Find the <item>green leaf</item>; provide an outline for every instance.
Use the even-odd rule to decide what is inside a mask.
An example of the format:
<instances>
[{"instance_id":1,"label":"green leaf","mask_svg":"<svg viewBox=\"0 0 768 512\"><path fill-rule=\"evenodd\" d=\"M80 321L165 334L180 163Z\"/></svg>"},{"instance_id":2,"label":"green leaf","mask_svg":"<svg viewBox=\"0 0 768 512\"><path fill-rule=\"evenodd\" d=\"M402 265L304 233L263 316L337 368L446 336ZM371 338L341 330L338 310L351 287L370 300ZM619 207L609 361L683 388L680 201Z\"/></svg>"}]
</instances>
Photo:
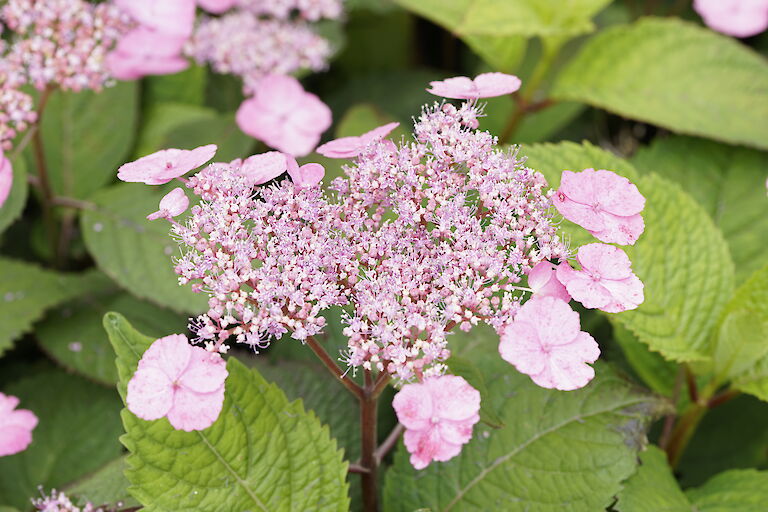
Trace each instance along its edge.
<instances>
[{"instance_id":1,"label":"green leaf","mask_svg":"<svg viewBox=\"0 0 768 512\"><path fill-rule=\"evenodd\" d=\"M250 370L231 357L227 366L229 372L223 409L217 421L205 431L187 432L174 430L166 420L142 421L126 410L121 414L127 434L121 439L130 452L126 474L131 484L129 490L144 506L146 511L293 510L347 510L349 506L345 481L347 466L328 432L311 412L305 412L301 402L289 402L277 387L269 384L254 370ZM104 324L118 357L116 362L120 379L118 389L124 398L128 382L142 354L154 339L138 334L119 313L107 313Z\"/></svg>"},{"instance_id":2,"label":"green leaf","mask_svg":"<svg viewBox=\"0 0 768 512\"><path fill-rule=\"evenodd\" d=\"M543 172L553 189L559 185L559 175L563 169L579 170L589 167L613 170L634 182L647 200L644 212L645 231L635 245L623 248L631 259L634 271L644 283L645 302L637 309L610 316L631 331L644 343L671 361L706 361L712 353L711 336L716 322L733 288L733 266L727 246L721 234L705 211L677 185L652 174L640 176L631 164L588 144L561 143L536 145L523 148L523 154L528 156L528 165ZM563 227L574 243L573 247L582 243L596 242L584 230L563 222Z\"/></svg>"},{"instance_id":3,"label":"green leaf","mask_svg":"<svg viewBox=\"0 0 768 512\"><path fill-rule=\"evenodd\" d=\"M642 343L626 328L622 326L620 322L614 322L614 339L620 347L628 363L640 379L652 390L666 396L672 396L679 365L665 360L659 353L650 351L647 345Z\"/></svg>"},{"instance_id":4,"label":"green leaf","mask_svg":"<svg viewBox=\"0 0 768 512\"><path fill-rule=\"evenodd\" d=\"M128 492L129 483L124 474L127 465L125 455L109 462L94 472L86 476L64 489L68 496L74 501L77 496L77 502L82 508L88 501L95 505L122 503L119 508L134 507L140 505Z\"/></svg>"},{"instance_id":5,"label":"green leaf","mask_svg":"<svg viewBox=\"0 0 768 512\"><path fill-rule=\"evenodd\" d=\"M693 137L673 136L666 138L657 138L651 146L640 149L632 159L633 164L642 171L655 173L676 182L706 210L721 230L730 248L736 271L736 281L741 282L768 262L768 253L765 249L765 242L768 238L768 202L765 189L766 169L768 165L768 154L750 149L729 146Z\"/></svg>"},{"instance_id":6,"label":"green leaf","mask_svg":"<svg viewBox=\"0 0 768 512\"><path fill-rule=\"evenodd\" d=\"M552 91L552 97L559 100L577 100L631 118L655 124L677 132L708 137L718 140L768 149L768 95L768 61L733 39L676 18L645 18L631 25L608 28L586 43L580 53L559 76Z\"/></svg>"},{"instance_id":7,"label":"green leaf","mask_svg":"<svg viewBox=\"0 0 768 512\"><path fill-rule=\"evenodd\" d=\"M216 114L214 110L205 107L176 103L159 103L150 106L147 110L139 133L135 151L133 157L138 158L167 147L165 143L165 139L168 133L187 122L203 119L209 119Z\"/></svg>"},{"instance_id":8,"label":"green leaf","mask_svg":"<svg viewBox=\"0 0 768 512\"><path fill-rule=\"evenodd\" d=\"M768 497L768 472L761 472L753 470L731 470L716 476L699 488L690 490L684 494L680 489L667 463L665 452L652 445L641 456L641 465L637 473L628 480L618 496L618 503L613 507L619 512L758 512L765 509L765 502Z\"/></svg>"},{"instance_id":9,"label":"green leaf","mask_svg":"<svg viewBox=\"0 0 768 512\"><path fill-rule=\"evenodd\" d=\"M120 292L108 287L80 298L75 302L66 305L53 312L37 327L36 332L40 345L47 354L64 367L103 384L114 385L118 379L117 373L114 363L115 355L103 327L102 317L109 311L117 311L148 335L158 338L173 333L185 333L187 329L187 318L138 299L124 292Z\"/></svg>"},{"instance_id":10,"label":"green leaf","mask_svg":"<svg viewBox=\"0 0 768 512\"><path fill-rule=\"evenodd\" d=\"M0 458L0 502L26 510L31 497L38 495L38 486L42 485L47 491L54 487L59 488L97 469L120 454L121 448L118 440L121 430L119 417L120 403L115 392L88 382L81 378L58 371L49 371L17 382L5 389L5 393L16 396L20 399L20 407L31 410L38 416L39 422L33 433L33 442L27 450L15 455Z\"/></svg>"},{"instance_id":11,"label":"green leaf","mask_svg":"<svg viewBox=\"0 0 768 512\"><path fill-rule=\"evenodd\" d=\"M140 184L119 184L100 191L91 198L97 206L96 210L83 212L81 216L81 228L86 246L100 268L116 282L136 296L180 312L199 312L206 309L207 299L201 294L194 294L189 287L179 286L177 277L173 270L172 258L178 254L177 243L171 238L169 224L164 221L148 221L145 216L156 210L160 200L172 185L164 187L151 187Z\"/></svg>"},{"instance_id":12,"label":"green leaf","mask_svg":"<svg viewBox=\"0 0 768 512\"><path fill-rule=\"evenodd\" d=\"M733 379L732 387L754 395L763 400L768 402L768 265L754 275L738 289L724 311L715 353L715 368L719 373Z\"/></svg>"},{"instance_id":13,"label":"green leaf","mask_svg":"<svg viewBox=\"0 0 768 512\"><path fill-rule=\"evenodd\" d=\"M538 36L573 36L593 31L595 26L590 19L611 1L609 0L550 0L546 2L535 0L396 0L398 4L444 27L460 36L480 34L487 35L518 35L527 37Z\"/></svg>"},{"instance_id":14,"label":"green leaf","mask_svg":"<svg viewBox=\"0 0 768 512\"><path fill-rule=\"evenodd\" d=\"M154 105L166 103L177 103L193 105L202 105L205 98L205 93L207 82L207 67L193 64L188 68L181 72L169 75L148 76L144 80L145 89L144 94L146 95L145 102L150 105Z\"/></svg>"},{"instance_id":15,"label":"green leaf","mask_svg":"<svg viewBox=\"0 0 768 512\"><path fill-rule=\"evenodd\" d=\"M35 265L3 258L0 258L0 323L0 355L9 348L12 342L30 329L33 324L40 318L47 309L76 296L89 289L93 284L94 274L63 274L43 269Z\"/></svg>"},{"instance_id":16,"label":"green leaf","mask_svg":"<svg viewBox=\"0 0 768 512\"><path fill-rule=\"evenodd\" d=\"M41 131L48 171L52 187L57 194L71 197L84 198L114 180L117 168L124 162L132 144L136 126L138 90L135 82L119 82L113 87L109 87L100 92L84 91L78 93L57 91L51 94L42 117ZM26 151L31 154L31 147Z\"/></svg>"},{"instance_id":17,"label":"green leaf","mask_svg":"<svg viewBox=\"0 0 768 512\"><path fill-rule=\"evenodd\" d=\"M528 46L528 42L525 37L513 35L509 36L475 35L468 35L463 38L467 45L490 66L496 71L513 74L518 68L522 62Z\"/></svg>"},{"instance_id":18,"label":"green leaf","mask_svg":"<svg viewBox=\"0 0 768 512\"><path fill-rule=\"evenodd\" d=\"M20 217L27 200L28 190L26 164L24 158L15 158L12 163L13 182L8 196L0 208L0 234Z\"/></svg>"},{"instance_id":19,"label":"green leaf","mask_svg":"<svg viewBox=\"0 0 768 512\"><path fill-rule=\"evenodd\" d=\"M482 424L476 425L473 437L458 456L445 463L433 463L422 471L415 471L408 461L408 454L401 443L396 454L394 466L387 472L383 507L387 511L410 511L424 506L434 512L499 510L536 512L566 510L592 512L607 507L620 487L620 483L636 470L636 453L645 442L646 426L651 417L660 412L661 401L635 388L604 365L599 365L596 378L584 389L570 392L543 389L533 384L529 378L505 363L507 371L487 377L489 391L499 403L504 428L491 429Z\"/></svg>"}]
</instances>

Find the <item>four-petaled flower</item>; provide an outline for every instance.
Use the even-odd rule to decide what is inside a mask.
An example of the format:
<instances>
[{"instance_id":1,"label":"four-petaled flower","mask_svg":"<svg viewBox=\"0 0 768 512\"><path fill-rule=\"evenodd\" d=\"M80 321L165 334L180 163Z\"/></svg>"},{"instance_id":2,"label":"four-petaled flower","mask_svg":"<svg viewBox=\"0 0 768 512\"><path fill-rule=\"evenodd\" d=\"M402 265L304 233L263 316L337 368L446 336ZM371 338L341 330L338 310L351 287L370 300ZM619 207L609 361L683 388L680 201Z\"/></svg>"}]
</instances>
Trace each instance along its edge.
<instances>
[{"instance_id":1,"label":"four-petaled flower","mask_svg":"<svg viewBox=\"0 0 768 512\"><path fill-rule=\"evenodd\" d=\"M146 27L138 27L121 38L115 49L107 55L106 62L111 74L116 78L122 80L135 80L147 75L160 75L177 73L187 68L189 64L187 60L181 56L181 51L185 42L185 37L176 35L163 33Z\"/></svg>"},{"instance_id":2,"label":"four-petaled flower","mask_svg":"<svg viewBox=\"0 0 768 512\"><path fill-rule=\"evenodd\" d=\"M191 346L188 342L186 336L177 334L164 337L157 340L147 349L139 362L137 370L129 382L126 403L128 409L138 417L147 420L155 420L166 416L174 429L187 431L202 430L212 425L219 416L224 400L225 380L228 374L224 361L219 354L208 352L200 347Z\"/></svg>"},{"instance_id":3,"label":"four-petaled flower","mask_svg":"<svg viewBox=\"0 0 768 512\"><path fill-rule=\"evenodd\" d=\"M201 166L213 158L218 147L212 143L192 150L170 149L162 150L121 166L118 170L118 178L127 182L140 182L150 185L158 185L167 183Z\"/></svg>"},{"instance_id":4,"label":"four-petaled flower","mask_svg":"<svg viewBox=\"0 0 768 512\"><path fill-rule=\"evenodd\" d=\"M560 187L553 197L553 203L559 212L567 219L585 228L598 239L604 242L632 246L644 230L644 223L640 213L645 205L645 198L641 195L636 186L627 179L607 170L595 170L590 168L580 172L563 171Z\"/></svg>"},{"instance_id":5,"label":"four-petaled flower","mask_svg":"<svg viewBox=\"0 0 768 512\"><path fill-rule=\"evenodd\" d=\"M454 99L474 99L500 96L513 93L520 88L521 82L517 76L496 72L480 74L473 79L463 76L452 77L441 81L430 81L431 88L426 91L438 96Z\"/></svg>"},{"instance_id":6,"label":"four-petaled flower","mask_svg":"<svg viewBox=\"0 0 768 512\"><path fill-rule=\"evenodd\" d=\"M557 267L549 261L540 261L528 274L528 284L532 291L534 296L541 297L550 296L558 298L566 302L570 301L571 297L563 284L556 278L556 271Z\"/></svg>"},{"instance_id":7,"label":"four-petaled flower","mask_svg":"<svg viewBox=\"0 0 768 512\"><path fill-rule=\"evenodd\" d=\"M411 455L410 461L416 469L423 469L433 461L446 461L459 454L462 445L467 443L471 438L474 424L479 421L480 393L470 385L461 377L450 375L435 377L429 377L420 383L407 384L395 395L393 403L398 419L406 429L404 436L404 443Z\"/></svg>"},{"instance_id":8,"label":"four-petaled flower","mask_svg":"<svg viewBox=\"0 0 768 512\"><path fill-rule=\"evenodd\" d=\"M5 456L18 453L26 449L32 441L32 432L38 422L37 417L30 411L22 409L15 409L19 403L18 398L0 393L0 456Z\"/></svg>"},{"instance_id":9,"label":"four-petaled flower","mask_svg":"<svg viewBox=\"0 0 768 512\"><path fill-rule=\"evenodd\" d=\"M616 313L637 308L644 301L643 284L631 269L631 263L625 252L618 247L599 243L592 243L580 247L576 257L583 270L574 270L566 261L557 267L557 277L573 298L588 308L597 308L610 313Z\"/></svg>"},{"instance_id":10,"label":"four-petaled flower","mask_svg":"<svg viewBox=\"0 0 768 512\"><path fill-rule=\"evenodd\" d=\"M392 131L399 126L399 122L393 122L378 127L359 136L354 136L344 137L330 141L318 147L316 151L320 154L329 158L354 158L362 152L368 144L386 137Z\"/></svg>"},{"instance_id":11,"label":"four-petaled flower","mask_svg":"<svg viewBox=\"0 0 768 512\"><path fill-rule=\"evenodd\" d=\"M587 364L596 361L600 353L598 346L590 334L580 331L579 315L571 309L567 303L555 297L534 297L522 306L511 324L506 327L502 334L499 349L502 358L515 366L517 370L530 376L535 383L542 387L563 390L573 390L585 386L594 376L594 369Z\"/></svg>"}]
</instances>

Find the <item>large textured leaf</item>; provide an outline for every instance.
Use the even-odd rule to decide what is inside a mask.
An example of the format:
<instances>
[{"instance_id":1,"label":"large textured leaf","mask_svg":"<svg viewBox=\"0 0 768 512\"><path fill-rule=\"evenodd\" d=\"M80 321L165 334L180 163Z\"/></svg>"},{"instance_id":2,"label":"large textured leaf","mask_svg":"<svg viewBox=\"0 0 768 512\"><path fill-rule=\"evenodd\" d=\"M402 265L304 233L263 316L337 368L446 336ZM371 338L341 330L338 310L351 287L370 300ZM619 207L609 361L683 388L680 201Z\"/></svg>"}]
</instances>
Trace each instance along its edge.
<instances>
[{"instance_id":1,"label":"large textured leaf","mask_svg":"<svg viewBox=\"0 0 768 512\"><path fill-rule=\"evenodd\" d=\"M635 182L647 201L644 212L645 232L634 246L624 248L632 262L634 271L644 283L645 301L638 309L611 316L613 321L619 321L653 350L660 352L668 359L683 361L706 360L711 352L711 336L713 327L733 289L733 266L727 246L721 234L705 211L677 185L652 174L640 176L631 164L588 144L561 143L526 146L522 151L529 157L528 164L544 173L553 188L558 186L560 172L565 169L576 170L591 167L613 170ZM564 230L578 243L593 242L583 229L564 222Z\"/></svg>"},{"instance_id":2,"label":"large textured leaf","mask_svg":"<svg viewBox=\"0 0 768 512\"><path fill-rule=\"evenodd\" d=\"M681 185L710 215L728 242L735 265L737 281L742 281L768 262L766 243L768 239L768 202L765 189L766 170L768 166L768 154L754 150L725 145L692 137L674 136L667 138L657 138L651 146L641 149L632 159L633 164L642 171L654 172Z\"/></svg>"},{"instance_id":3,"label":"large textured leaf","mask_svg":"<svg viewBox=\"0 0 768 512\"><path fill-rule=\"evenodd\" d=\"M115 179L116 168L124 162L133 142L137 117L138 90L136 82L119 82L113 87L109 87L100 92L85 91L77 93L67 92L54 92L49 99L42 118L41 131L45 149L46 163L53 188L58 194L83 198Z\"/></svg>"},{"instance_id":4,"label":"large textured leaf","mask_svg":"<svg viewBox=\"0 0 768 512\"><path fill-rule=\"evenodd\" d=\"M103 327L103 315L109 311L118 311L143 332L156 338L175 333L185 333L187 329L187 318L109 287L86 295L53 311L38 327L36 332L39 343L45 352L64 367L101 383L113 385L117 382L118 378L114 362L115 355Z\"/></svg>"},{"instance_id":5,"label":"large textured leaf","mask_svg":"<svg viewBox=\"0 0 768 512\"><path fill-rule=\"evenodd\" d=\"M123 473L127 467L124 455L109 462L97 470L68 486L65 490L70 497L83 507L87 501L96 505L107 504L115 505L119 503L121 508L138 506L139 504L127 491L129 484Z\"/></svg>"},{"instance_id":6,"label":"large textured leaf","mask_svg":"<svg viewBox=\"0 0 768 512\"><path fill-rule=\"evenodd\" d=\"M76 296L91 288L94 283L93 274L63 274L43 269L35 265L3 258L0 258L0 337L0 355L9 348L14 340L28 330L43 314L47 309Z\"/></svg>"},{"instance_id":7,"label":"large textured leaf","mask_svg":"<svg viewBox=\"0 0 768 512\"><path fill-rule=\"evenodd\" d=\"M571 36L592 31L594 26L590 19L611 1L609 0L551 0L544 2L537 0L396 0L400 5L441 25L459 35L472 35L476 34L493 35L549 36L562 35Z\"/></svg>"},{"instance_id":8,"label":"large textured leaf","mask_svg":"<svg viewBox=\"0 0 768 512\"><path fill-rule=\"evenodd\" d=\"M12 161L13 177L13 181L11 189L7 198L0 208L0 233L10 226L21 214L26 203L28 192L26 162L24 158L17 158Z\"/></svg>"},{"instance_id":9,"label":"large textured leaf","mask_svg":"<svg viewBox=\"0 0 768 512\"><path fill-rule=\"evenodd\" d=\"M127 434L121 439L130 452L126 474L131 484L129 491L143 504L146 511L199 511L250 510L254 511L327 510L346 510L349 506L345 481L347 467L335 442L313 414L305 412L301 402L289 402L276 386L268 384L256 371L248 369L232 357L228 363L227 391L222 413L216 422L205 431L187 432L174 430L165 419L147 422L124 410L122 416ZM119 390L123 396L140 357L153 340L135 331L121 315L110 313L104 317L104 323L118 357Z\"/></svg>"},{"instance_id":10,"label":"large textured leaf","mask_svg":"<svg viewBox=\"0 0 768 512\"><path fill-rule=\"evenodd\" d=\"M561 510L593 512L609 505L621 482L636 470L636 453L645 442L645 427L650 418L659 412L660 402L654 397L634 388L603 365L597 368L598 377L584 389L570 393L543 389L502 361L502 371L487 379L489 391L497 405L504 423L504 428L492 429L482 424L476 426L473 438L457 457L445 463L434 463L420 472L412 468L402 444L398 447L394 465L387 474L384 500L386 511L410 511L426 508L434 512L499 510L536 512Z\"/></svg>"},{"instance_id":11,"label":"large textured leaf","mask_svg":"<svg viewBox=\"0 0 768 512\"><path fill-rule=\"evenodd\" d=\"M47 490L69 483L97 469L120 454L121 448L117 438L121 433L119 416L120 402L115 392L62 372L52 370L20 380L2 391L19 397L22 407L33 411L39 417L39 424L33 432L33 442L27 450L18 454L0 458L0 503L28 510L30 498L38 495L38 486L42 485Z\"/></svg>"},{"instance_id":12,"label":"large textured leaf","mask_svg":"<svg viewBox=\"0 0 768 512\"><path fill-rule=\"evenodd\" d=\"M179 254L176 242L170 237L170 224L161 220L153 222L146 220L146 215L157 210L160 200L170 187L152 187L141 184L121 184L104 189L91 198L99 206L96 210L84 212L81 217L81 226L86 246L100 268L120 285L137 296L182 312L199 312L206 308L206 298L201 294L194 294L189 287L181 287L173 270L172 258Z\"/></svg>"},{"instance_id":13,"label":"large textured leaf","mask_svg":"<svg viewBox=\"0 0 768 512\"><path fill-rule=\"evenodd\" d=\"M620 492L618 502L614 507L619 512L760 512L765 510L765 503L768 498L768 473L752 470L732 470L719 474L700 487L683 493L680 489L667 463L665 453L652 445L641 456L641 467L625 484L624 489Z\"/></svg>"},{"instance_id":14,"label":"large textured leaf","mask_svg":"<svg viewBox=\"0 0 768 512\"><path fill-rule=\"evenodd\" d=\"M674 18L661 19L647 18L631 25L609 28L586 43L580 54L572 60L559 77L552 91L553 98L581 101L632 118L663 126L674 131L763 148L768 148L768 89L768 61L731 38Z\"/></svg>"}]
</instances>

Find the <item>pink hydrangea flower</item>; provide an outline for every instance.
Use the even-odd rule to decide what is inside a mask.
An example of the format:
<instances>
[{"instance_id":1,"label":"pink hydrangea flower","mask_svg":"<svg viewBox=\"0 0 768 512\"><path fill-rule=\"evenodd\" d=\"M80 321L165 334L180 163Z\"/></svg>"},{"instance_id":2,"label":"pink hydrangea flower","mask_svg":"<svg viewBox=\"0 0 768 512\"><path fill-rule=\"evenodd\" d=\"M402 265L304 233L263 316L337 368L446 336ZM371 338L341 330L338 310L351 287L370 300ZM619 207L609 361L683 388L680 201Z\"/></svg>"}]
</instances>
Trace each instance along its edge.
<instances>
[{"instance_id":1,"label":"pink hydrangea flower","mask_svg":"<svg viewBox=\"0 0 768 512\"><path fill-rule=\"evenodd\" d=\"M517 76L497 72L480 74L474 80L464 76L453 77L440 81L429 82L431 87L426 91L438 96L455 99L474 99L500 96L513 93L520 88L521 82Z\"/></svg>"},{"instance_id":2,"label":"pink hydrangea flower","mask_svg":"<svg viewBox=\"0 0 768 512\"><path fill-rule=\"evenodd\" d=\"M306 156L316 147L322 133L331 125L332 117L330 110L316 95L306 92L296 78L280 75L269 75L261 81L255 96L244 101L237 112L236 120L239 127L246 133L285 153L295 156Z\"/></svg>"},{"instance_id":3,"label":"pink hydrangea flower","mask_svg":"<svg viewBox=\"0 0 768 512\"><path fill-rule=\"evenodd\" d=\"M197 2L200 7L208 12L215 14L220 14L226 11L235 6L239 2L236 0L197 0Z\"/></svg>"},{"instance_id":4,"label":"pink hydrangea flower","mask_svg":"<svg viewBox=\"0 0 768 512\"><path fill-rule=\"evenodd\" d=\"M568 304L555 297L534 297L522 306L511 324L506 327L502 334L499 349L502 358L515 366L517 370L530 376L535 383L542 387L563 390L573 390L585 386L594 376L594 369L586 363L593 363L599 356L600 352L597 344L590 334L580 331L579 315L570 308Z\"/></svg>"},{"instance_id":5,"label":"pink hydrangea flower","mask_svg":"<svg viewBox=\"0 0 768 512\"><path fill-rule=\"evenodd\" d=\"M315 163L309 163L299 166L295 158L288 156L286 158L288 166L287 170L293 182L297 187L304 188L313 187L320 184L325 174L325 169L321 164Z\"/></svg>"},{"instance_id":6,"label":"pink hydrangea flower","mask_svg":"<svg viewBox=\"0 0 768 512\"><path fill-rule=\"evenodd\" d=\"M563 171L560 187L553 197L553 204L563 217L585 228L598 239L604 242L632 246L644 230L644 223L640 214L645 204L645 198L641 195L636 186L627 179L613 172L605 170L595 170L590 168L580 172Z\"/></svg>"},{"instance_id":7,"label":"pink hydrangea flower","mask_svg":"<svg viewBox=\"0 0 768 512\"><path fill-rule=\"evenodd\" d=\"M19 403L18 398L0 393L0 456L5 456L18 453L26 449L32 441L32 432L38 423L38 419L31 411L22 409L15 409Z\"/></svg>"},{"instance_id":8,"label":"pink hydrangea flower","mask_svg":"<svg viewBox=\"0 0 768 512\"><path fill-rule=\"evenodd\" d=\"M281 175L287 170L288 166L286 155L277 151L273 151L247 157L242 163L236 162L232 162L240 166L240 174L246 177L247 181L250 186L261 185Z\"/></svg>"},{"instance_id":9,"label":"pink hydrangea flower","mask_svg":"<svg viewBox=\"0 0 768 512\"><path fill-rule=\"evenodd\" d=\"M107 55L106 64L111 74L121 80L134 80L149 75L160 75L177 73L187 68L190 63L180 54L186 39L182 36L164 33L145 27L138 27L125 35L118 43L115 49Z\"/></svg>"},{"instance_id":10,"label":"pink hydrangea flower","mask_svg":"<svg viewBox=\"0 0 768 512\"><path fill-rule=\"evenodd\" d=\"M128 409L137 416L145 420L155 420L166 416L174 429L187 431L202 430L213 424L220 414L224 399L225 380L228 374L224 361L219 354L209 352L200 347L191 346L184 335L174 334L156 340L144 354L139 362L137 370L129 382L126 403Z\"/></svg>"},{"instance_id":11,"label":"pink hydrangea flower","mask_svg":"<svg viewBox=\"0 0 768 512\"><path fill-rule=\"evenodd\" d=\"M417 469L423 469L433 461L447 461L460 453L461 447L471 439L474 424L479 421L480 393L470 385L461 377L448 375L427 378L421 383L407 384L395 395L393 403L398 419L406 429L404 436L404 444L411 454L410 463Z\"/></svg>"},{"instance_id":12,"label":"pink hydrangea flower","mask_svg":"<svg viewBox=\"0 0 768 512\"><path fill-rule=\"evenodd\" d=\"M566 302L570 301L571 297L563 284L556 278L556 271L557 267L549 261L541 261L528 273L528 285L533 291L534 296L541 297L550 296L558 298Z\"/></svg>"},{"instance_id":13,"label":"pink hydrangea flower","mask_svg":"<svg viewBox=\"0 0 768 512\"><path fill-rule=\"evenodd\" d=\"M384 138L392 131L399 126L399 122L392 122L376 128L359 136L344 137L330 141L318 147L316 151L322 155L331 158L353 158L360 154L365 147L372 142Z\"/></svg>"},{"instance_id":14,"label":"pink hydrangea flower","mask_svg":"<svg viewBox=\"0 0 768 512\"><path fill-rule=\"evenodd\" d=\"M189 172L201 166L213 158L218 147L212 143L192 150L170 149L162 150L121 166L118 170L118 178L123 181L130 182L139 182L151 185L157 185L164 184Z\"/></svg>"},{"instance_id":15,"label":"pink hydrangea flower","mask_svg":"<svg viewBox=\"0 0 768 512\"><path fill-rule=\"evenodd\" d=\"M6 158L0 149L0 208L4 204L8 197L13 183L13 172L10 160Z\"/></svg>"},{"instance_id":16,"label":"pink hydrangea flower","mask_svg":"<svg viewBox=\"0 0 768 512\"><path fill-rule=\"evenodd\" d=\"M576 257L582 267L580 271L574 270L566 261L557 268L557 277L573 298L588 308L598 308L607 312L615 313L637 308L644 301L643 284L631 269L631 263L625 252L617 247L605 244L593 243L580 247Z\"/></svg>"},{"instance_id":17,"label":"pink hydrangea flower","mask_svg":"<svg viewBox=\"0 0 768 512\"><path fill-rule=\"evenodd\" d=\"M185 38L190 36L194 27L196 5L194 0L116 0L116 4L130 15L135 21L144 26L166 34L180 36Z\"/></svg>"},{"instance_id":18,"label":"pink hydrangea flower","mask_svg":"<svg viewBox=\"0 0 768 512\"><path fill-rule=\"evenodd\" d=\"M171 219L172 218L182 214L187 210L189 203L189 199L182 188L177 187L163 197L160 202L159 206L159 210L147 216L147 220L155 220L161 218Z\"/></svg>"},{"instance_id":19,"label":"pink hydrangea flower","mask_svg":"<svg viewBox=\"0 0 768 512\"><path fill-rule=\"evenodd\" d=\"M725 34L741 38L756 35L768 29L768 0L694 0L694 8L710 28Z\"/></svg>"}]
</instances>

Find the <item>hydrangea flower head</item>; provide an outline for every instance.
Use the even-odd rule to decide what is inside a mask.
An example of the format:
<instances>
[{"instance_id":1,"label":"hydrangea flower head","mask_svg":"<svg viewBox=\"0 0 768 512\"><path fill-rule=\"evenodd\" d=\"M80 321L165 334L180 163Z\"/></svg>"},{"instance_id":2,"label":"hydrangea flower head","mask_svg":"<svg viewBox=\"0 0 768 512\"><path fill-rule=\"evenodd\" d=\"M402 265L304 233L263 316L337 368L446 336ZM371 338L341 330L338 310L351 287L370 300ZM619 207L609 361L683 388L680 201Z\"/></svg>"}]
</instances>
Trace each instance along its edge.
<instances>
[{"instance_id":1,"label":"hydrangea flower head","mask_svg":"<svg viewBox=\"0 0 768 512\"><path fill-rule=\"evenodd\" d=\"M729 35L742 38L756 35L768 29L768 0L694 0L694 8L708 26L717 31Z\"/></svg>"},{"instance_id":2,"label":"hydrangea flower head","mask_svg":"<svg viewBox=\"0 0 768 512\"><path fill-rule=\"evenodd\" d=\"M607 312L616 313L637 308L644 301L643 284L631 269L631 263L625 252L617 247L605 244L595 243L581 246L576 257L583 270L575 270L566 262L557 267L557 278L566 288L572 297L588 308L598 308Z\"/></svg>"},{"instance_id":3,"label":"hydrangea flower head","mask_svg":"<svg viewBox=\"0 0 768 512\"><path fill-rule=\"evenodd\" d=\"M0 456L6 456L16 454L26 449L32 441L32 433L38 422L37 417L30 411L22 409L16 409L19 403L18 398L0 393Z\"/></svg>"},{"instance_id":4,"label":"hydrangea flower head","mask_svg":"<svg viewBox=\"0 0 768 512\"><path fill-rule=\"evenodd\" d=\"M151 185L158 185L167 183L201 166L213 158L217 149L217 145L209 144L192 150L170 149L162 150L121 166L118 170L118 178L127 182L139 182Z\"/></svg>"},{"instance_id":5,"label":"hydrangea flower head","mask_svg":"<svg viewBox=\"0 0 768 512\"><path fill-rule=\"evenodd\" d=\"M0 149L0 208L5 203L10 193L13 182L13 172L11 162L4 155L2 149Z\"/></svg>"},{"instance_id":6,"label":"hydrangea flower head","mask_svg":"<svg viewBox=\"0 0 768 512\"><path fill-rule=\"evenodd\" d=\"M172 218L182 214L187 210L189 204L189 200L183 189L177 187L163 197L160 202L158 211L147 216L147 220L155 220L161 218L171 219Z\"/></svg>"},{"instance_id":7,"label":"hydrangea flower head","mask_svg":"<svg viewBox=\"0 0 768 512\"><path fill-rule=\"evenodd\" d=\"M479 421L480 393L459 376L444 375L437 377L428 377L422 383L406 384L395 396L392 403L399 421L406 429L404 436L404 443L411 455L410 461L416 469L423 469L433 461L447 461L460 453L461 447L471 439L474 424Z\"/></svg>"},{"instance_id":8,"label":"hydrangea flower head","mask_svg":"<svg viewBox=\"0 0 768 512\"><path fill-rule=\"evenodd\" d=\"M298 80L290 76L276 75L269 75L261 81L255 96L245 101L238 109L236 119L238 126L247 134L283 152L293 156L305 156L315 148L323 132L330 127L332 119L330 109L316 96L304 90Z\"/></svg>"},{"instance_id":9,"label":"hydrangea flower head","mask_svg":"<svg viewBox=\"0 0 768 512\"><path fill-rule=\"evenodd\" d=\"M557 267L549 261L542 261L535 266L528 274L528 285L533 291L533 295L538 297L553 296L567 302L571 301L571 297L563 284L557 278L556 273Z\"/></svg>"},{"instance_id":10,"label":"hydrangea flower head","mask_svg":"<svg viewBox=\"0 0 768 512\"><path fill-rule=\"evenodd\" d=\"M513 93L520 88L521 82L519 78L515 76L497 72L479 74L474 80L464 76L453 77L440 81L429 82L431 87L426 90L432 94L446 98L459 99L474 99L500 96Z\"/></svg>"},{"instance_id":11,"label":"hydrangea flower head","mask_svg":"<svg viewBox=\"0 0 768 512\"><path fill-rule=\"evenodd\" d=\"M586 169L580 172L563 171L560 187L553 198L553 202L558 211L567 219L583 227L600 241L625 245L633 245L644 230L644 223L640 214L645 204L645 198L641 195L636 186L627 179L611 171L603 170Z\"/></svg>"},{"instance_id":12,"label":"hydrangea flower head","mask_svg":"<svg viewBox=\"0 0 768 512\"><path fill-rule=\"evenodd\" d=\"M521 372L529 375L536 384L542 387L563 390L573 390L585 386L594 376L594 369L586 363L593 363L599 356L600 352L597 344L590 334L580 331L579 315L571 309L566 302L554 297L534 297L523 305L515 316L514 321L502 332L499 350L502 358L512 364Z\"/></svg>"},{"instance_id":13,"label":"hydrangea flower head","mask_svg":"<svg viewBox=\"0 0 768 512\"><path fill-rule=\"evenodd\" d=\"M137 416L146 420L155 420L166 416L171 424L177 430L189 431L207 429L218 418L224 399L225 380L228 374L224 361L219 354L210 353L199 347L190 346L185 335L171 335L156 340L142 356L137 370L129 382L126 403L128 409Z\"/></svg>"},{"instance_id":14,"label":"hydrangea flower head","mask_svg":"<svg viewBox=\"0 0 768 512\"><path fill-rule=\"evenodd\" d=\"M194 0L116 0L116 4L125 11L130 14L133 19L141 25L165 34L187 37L191 35L194 25L196 4Z\"/></svg>"},{"instance_id":15,"label":"hydrangea flower head","mask_svg":"<svg viewBox=\"0 0 768 512\"><path fill-rule=\"evenodd\" d=\"M353 158L357 156L371 143L385 137L400 125L398 122L392 122L376 128L359 136L354 136L344 137L330 141L318 147L316 151L320 154L329 158Z\"/></svg>"}]
</instances>

